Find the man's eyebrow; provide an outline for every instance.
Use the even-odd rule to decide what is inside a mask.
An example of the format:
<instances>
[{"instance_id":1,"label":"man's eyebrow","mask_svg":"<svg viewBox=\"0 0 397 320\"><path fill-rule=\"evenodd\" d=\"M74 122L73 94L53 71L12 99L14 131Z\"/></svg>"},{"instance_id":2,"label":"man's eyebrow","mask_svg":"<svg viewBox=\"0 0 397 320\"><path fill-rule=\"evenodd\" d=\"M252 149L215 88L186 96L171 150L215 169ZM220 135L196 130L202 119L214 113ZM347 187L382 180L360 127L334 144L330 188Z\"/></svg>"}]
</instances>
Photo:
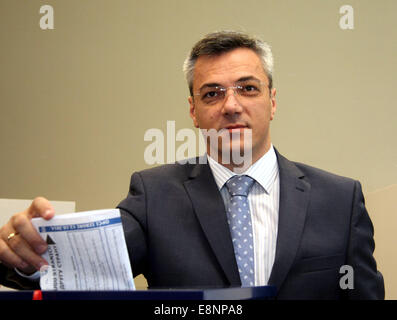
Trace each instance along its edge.
<instances>
[{"instance_id":1,"label":"man's eyebrow","mask_svg":"<svg viewBox=\"0 0 397 320\"><path fill-rule=\"evenodd\" d=\"M257 78L253 76L247 76L239 78L236 82L241 82L251 80L259 81L260 83L260 79Z\"/></svg>"},{"instance_id":2,"label":"man's eyebrow","mask_svg":"<svg viewBox=\"0 0 397 320\"><path fill-rule=\"evenodd\" d=\"M235 81L236 83L238 82L242 82L246 81L253 80L260 82L260 79L257 78L253 76L244 76ZM199 89L200 90L207 87L213 88L214 87L222 87L222 84L213 82L214 83L207 83L202 85Z\"/></svg>"},{"instance_id":3,"label":"man's eyebrow","mask_svg":"<svg viewBox=\"0 0 397 320\"><path fill-rule=\"evenodd\" d=\"M218 87L222 86L221 84L217 83L207 83L203 85L198 89L200 90L207 87Z\"/></svg>"}]
</instances>

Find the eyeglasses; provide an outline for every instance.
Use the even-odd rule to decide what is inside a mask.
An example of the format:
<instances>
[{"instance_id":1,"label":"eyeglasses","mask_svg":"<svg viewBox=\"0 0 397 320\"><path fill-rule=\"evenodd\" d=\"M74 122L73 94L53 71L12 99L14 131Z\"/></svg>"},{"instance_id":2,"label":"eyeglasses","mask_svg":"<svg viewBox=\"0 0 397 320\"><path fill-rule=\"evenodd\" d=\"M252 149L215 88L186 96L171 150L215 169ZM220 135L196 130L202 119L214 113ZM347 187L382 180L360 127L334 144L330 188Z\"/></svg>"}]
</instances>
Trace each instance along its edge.
<instances>
[{"instance_id":1,"label":"eyeglasses","mask_svg":"<svg viewBox=\"0 0 397 320\"><path fill-rule=\"evenodd\" d=\"M217 104L225 99L227 91L230 89L233 89L235 95L243 99L251 99L260 96L265 92L264 87L268 87L266 83L263 83L256 79L251 79L247 80L241 81L236 82L234 86L226 87L221 86L217 84L207 84L201 88L199 92L193 94L194 96L198 96L200 101L204 104L209 105L213 105Z\"/></svg>"}]
</instances>

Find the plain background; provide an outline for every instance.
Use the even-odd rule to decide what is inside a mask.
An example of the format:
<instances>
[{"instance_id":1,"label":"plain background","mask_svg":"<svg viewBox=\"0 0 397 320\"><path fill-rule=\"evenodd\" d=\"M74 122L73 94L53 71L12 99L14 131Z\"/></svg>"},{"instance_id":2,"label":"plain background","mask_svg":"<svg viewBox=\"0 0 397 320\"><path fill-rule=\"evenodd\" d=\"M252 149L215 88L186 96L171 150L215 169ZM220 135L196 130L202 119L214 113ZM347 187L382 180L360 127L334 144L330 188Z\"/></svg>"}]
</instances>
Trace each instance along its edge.
<instances>
[{"instance_id":1,"label":"plain background","mask_svg":"<svg viewBox=\"0 0 397 320\"><path fill-rule=\"evenodd\" d=\"M379 268L385 276L387 298L397 298L397 286L395 249L396 241L397 152L395 139L397 135L396 81L397 65L397 0L355 0L345 1L300 0L206 0L202 1L168 0L125 1L121 0L62 0L0 0L0 198L32 199L39 194L53 200L76 201L77 211L114 207L127 195L131 172L149 167L143 157L145 148L151 143L143 140L145 132L152 128L166 129L167 120L175 121L176 129L193 128L188 112L188 91L182 71L182 63L192 45L205 34L216 30L233 29L257 35L271 44L275 58L274 84L277 89L278 110L272 125L272 141L281 153L292 160L299 161L361 181L375 227L376 255ZM39 26L41 5L54 6L55 30L41 30ZM354 8L354 30L341 30L339 8L347 4Z\"/></svg>"}]
</instances>

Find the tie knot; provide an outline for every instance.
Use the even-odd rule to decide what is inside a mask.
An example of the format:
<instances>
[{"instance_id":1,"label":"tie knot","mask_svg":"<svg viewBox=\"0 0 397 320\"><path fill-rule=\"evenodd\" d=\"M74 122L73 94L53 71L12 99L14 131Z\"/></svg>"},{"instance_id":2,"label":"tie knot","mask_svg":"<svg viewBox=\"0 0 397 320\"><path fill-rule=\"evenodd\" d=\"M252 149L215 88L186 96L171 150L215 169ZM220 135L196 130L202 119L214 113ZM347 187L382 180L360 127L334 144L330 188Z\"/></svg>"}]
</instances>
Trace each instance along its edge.
<instances>
[{"instance_id":1,"label":"tie knot","mask_svg":"<svg viewBox=\"0 0 397 320\"><path fill-rule=\"evenodd\" d=\"M226 186L231 196L243 196L247 197L249 192L255 181L254 179L246 175L235 175L226 182Z\"/></svg>"}]
</instances>

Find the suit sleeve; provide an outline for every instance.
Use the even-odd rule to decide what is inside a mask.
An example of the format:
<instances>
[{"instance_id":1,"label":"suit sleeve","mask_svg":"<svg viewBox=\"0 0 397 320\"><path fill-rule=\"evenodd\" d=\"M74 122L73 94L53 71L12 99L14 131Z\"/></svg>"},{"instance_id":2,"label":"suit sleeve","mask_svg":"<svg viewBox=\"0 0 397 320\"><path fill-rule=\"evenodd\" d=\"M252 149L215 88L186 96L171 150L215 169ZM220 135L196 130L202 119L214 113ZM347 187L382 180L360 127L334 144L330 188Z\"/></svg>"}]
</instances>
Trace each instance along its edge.
<instances>
[{"instance_id":1,"label":"suit sleeve","mask_svg":"<svg viewBox=\"0 0 397 320\"><path fill-rule=\"evenodd\" d=\"M4 265L0 263L0 282L3 286L19 290L31 290L40 289L40 286L39 281L33 281L23 277L19 275L12 269L8 268Z\"/></svg>"},{"instance_id":2,"label":"suit sleeve","mask_svg":"<svg viewBox=\"0 0 397 320\"><path fill-rule=\"evenodd\" d=\"M347 294L349 299L384 299L385 294L384 287L384 282L382 274L377 269L376 261L373 256L373 252L375 248L375 243L373 238L374 232L374 228L367 211L365 207L365 202L360 183L356 181L355 185L352 211L350 239L348 249L347 264L353 267L354 273L354 289L348 289Z\"/></svg>"},{"instance_id":3,"label":"suit sleeve","mask_svg":"<svg viewBox=\"0 0 397 320\"><path fill-rule=\"evenodd\" d=\"M146 199L144 183L139 173L134 173L131 178L130 188L127 197L117 206L120 210L124 233L133 273L134 277L140 274L144 274L147 280L149 276L147 270L147 245L146 234L147 230L146 215Z\"/></svg>"}]
</instances>

